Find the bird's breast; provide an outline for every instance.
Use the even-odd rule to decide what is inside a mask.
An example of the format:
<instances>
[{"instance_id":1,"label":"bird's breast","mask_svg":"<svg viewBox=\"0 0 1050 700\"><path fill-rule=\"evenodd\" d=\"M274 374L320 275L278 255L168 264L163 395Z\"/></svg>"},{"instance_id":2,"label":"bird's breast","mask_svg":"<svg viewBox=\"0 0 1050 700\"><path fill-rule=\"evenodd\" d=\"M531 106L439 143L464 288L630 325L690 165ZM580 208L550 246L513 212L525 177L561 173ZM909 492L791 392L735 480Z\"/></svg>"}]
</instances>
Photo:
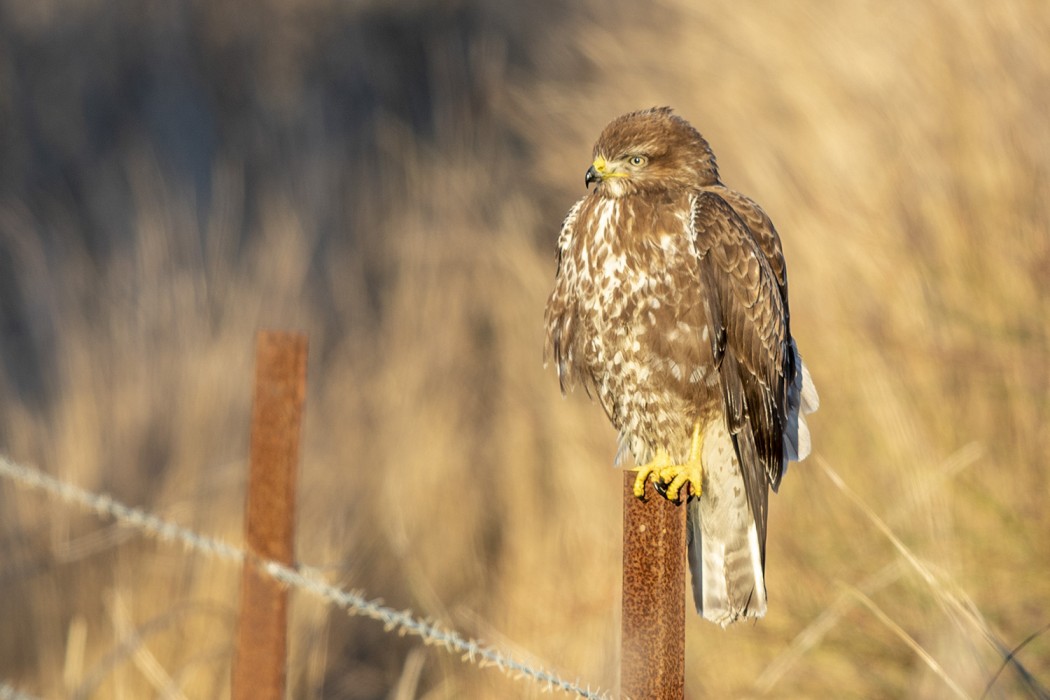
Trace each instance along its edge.
<instances>
[{"instance_id":1,"label":"bird's breast","mask_svg":"<svg viewBox=\"0 0 1050 700\"><path fill-rule=\"evenodd\" d=\"M653 435L676 434L682 427L676 417L690 415L702 396L710 393L711 366L709 332L703 306L697 258L685 223L687 217L674 210L655 217L652 209L631 210L629 197L595 202L591 210L580 213L584 224L577 238L578 301L581 305L586 363L601 399L617 427L631 434Z\"/></svg>"}]
</instances>

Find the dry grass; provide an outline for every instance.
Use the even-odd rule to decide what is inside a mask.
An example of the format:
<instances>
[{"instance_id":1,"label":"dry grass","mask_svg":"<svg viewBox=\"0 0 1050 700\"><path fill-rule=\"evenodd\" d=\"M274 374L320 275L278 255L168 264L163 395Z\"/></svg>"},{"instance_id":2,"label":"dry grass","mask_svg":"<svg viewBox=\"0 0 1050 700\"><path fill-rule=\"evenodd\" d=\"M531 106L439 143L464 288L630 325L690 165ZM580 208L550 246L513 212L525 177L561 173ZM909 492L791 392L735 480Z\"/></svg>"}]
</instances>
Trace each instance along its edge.
<instances>
[{"instance_id":1,"label":"dry grass","mask_svg":"<svg viewBox=\"0 0 1050 700\"><path fill-rule=\"evenodd\" d=\"M10 117L0 142L3 358L2 449L14 458L232 540L239 539L253 332L260 326L301 328L312 336L310 390L301 485L300 556L338 580L611 689L618 666L619 476L608 468L616 442L599 409L580 395L563 400L540 360L542 310L553 272L552 243L562 214L579 193L592 139L608 118L642 105L671 104L709 136L728 182L761 201L783 232L791 273L793 329L822 393L814 461L793 467L771 507L768 618L728 632L691 618L687 683L692 697L979 697L1003 660L993 641L1010 648L1050 622L1046 445L1050 443L1050 127L1050 16L1038 1L964 7L953 2L706 4L673 0L642 12L623 2L530 11L509 3L383 8L303 0L242 12L232 0L127 13L85 2L61 11L47 3L7 2L0 15L0 116ZM239 573L0 484L0 676L49 697L225 697ZM539 692L300 598L293 609L292 698L531 697ZM1028 644L1018 659L1035 678L1050 679L1049 633ZM990 697L1024 696L1018 669L1006 669Z\"/></svg>"}]
</instances>

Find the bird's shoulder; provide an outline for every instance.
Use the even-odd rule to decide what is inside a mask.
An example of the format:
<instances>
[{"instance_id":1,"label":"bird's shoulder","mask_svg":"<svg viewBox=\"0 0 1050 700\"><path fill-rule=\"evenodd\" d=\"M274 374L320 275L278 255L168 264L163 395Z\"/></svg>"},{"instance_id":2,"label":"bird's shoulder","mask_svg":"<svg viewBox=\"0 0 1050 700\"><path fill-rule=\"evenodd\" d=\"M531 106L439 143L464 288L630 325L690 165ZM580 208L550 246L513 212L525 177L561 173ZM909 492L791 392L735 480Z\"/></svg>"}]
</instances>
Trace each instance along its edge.
<instances>
[{"instance_id":1,"label":"bird's shoulder","mask_svg":"<svg viewBox=\"0 0 1050 700\"><path fill-rule=\"evenodd\" d=\"M725 202L744 225L747 231L762 252L781 289L786 287L786 268L781 241L774 225L762 207L749 197L722 184L703 187L700 192L713 195Z\"/></svg>"}]
</instances>

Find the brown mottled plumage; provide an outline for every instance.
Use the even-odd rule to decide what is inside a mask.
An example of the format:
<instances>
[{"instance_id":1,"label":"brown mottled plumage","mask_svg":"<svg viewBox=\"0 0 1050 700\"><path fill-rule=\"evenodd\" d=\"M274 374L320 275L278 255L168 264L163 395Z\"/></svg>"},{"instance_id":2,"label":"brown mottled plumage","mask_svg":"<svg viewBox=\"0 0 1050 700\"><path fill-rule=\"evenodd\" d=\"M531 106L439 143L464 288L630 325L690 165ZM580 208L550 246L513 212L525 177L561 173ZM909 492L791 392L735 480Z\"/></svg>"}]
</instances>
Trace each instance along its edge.
<instances>
[{"instance_id":1,"label":"brown mottled plumage","mask_svg":"<svg viewBox=\"0 0 1050 700\"><path fill-rule=\"evenodd\" d=\"M578 381L599 400L620 436L621 451L642 465L662 450L677 464L688 459L694 424L702 433L703 494L689 504L690 557L696 606L706 618L724 625L743 617L761 617L765 612L764 556L769 485L776 491L788 460L806 457L810 438L802 415L816 409L818 399L789 331L786 271L779 238L769 218L753 201L721 184L713 152L701 134L666 107L623 115L607 126L596 143L586 182L597 181L596 188L572 207L559 235L557 280L546 310L546 356L555 360L563 392Z\"/></svg>"}]
</instances>

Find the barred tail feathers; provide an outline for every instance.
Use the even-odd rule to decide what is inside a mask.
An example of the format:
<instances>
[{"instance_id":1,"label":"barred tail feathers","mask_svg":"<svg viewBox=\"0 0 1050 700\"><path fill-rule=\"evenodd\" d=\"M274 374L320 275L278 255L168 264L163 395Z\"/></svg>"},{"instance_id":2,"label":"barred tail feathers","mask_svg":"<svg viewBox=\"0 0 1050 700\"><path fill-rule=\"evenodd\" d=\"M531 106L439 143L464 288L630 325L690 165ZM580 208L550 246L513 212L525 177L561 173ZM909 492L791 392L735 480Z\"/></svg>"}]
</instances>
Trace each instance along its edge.
<instances>
[{"instance_id":1,"label":"barred tail feathers","mask_svg":"<svg viewBox=\"0 0 1050 700\"><path fill-rule=\"evenodd\" d=\"M763 617L767 608L762 549L758 529L749 506L736 451L723 419L719 417L705 429L702 458L704 463L703 494L701 498L691 500L688 511L689 555L693 593L697 611L706 619L724 627L741 619Z\"/></svg>"}]
</instances>

